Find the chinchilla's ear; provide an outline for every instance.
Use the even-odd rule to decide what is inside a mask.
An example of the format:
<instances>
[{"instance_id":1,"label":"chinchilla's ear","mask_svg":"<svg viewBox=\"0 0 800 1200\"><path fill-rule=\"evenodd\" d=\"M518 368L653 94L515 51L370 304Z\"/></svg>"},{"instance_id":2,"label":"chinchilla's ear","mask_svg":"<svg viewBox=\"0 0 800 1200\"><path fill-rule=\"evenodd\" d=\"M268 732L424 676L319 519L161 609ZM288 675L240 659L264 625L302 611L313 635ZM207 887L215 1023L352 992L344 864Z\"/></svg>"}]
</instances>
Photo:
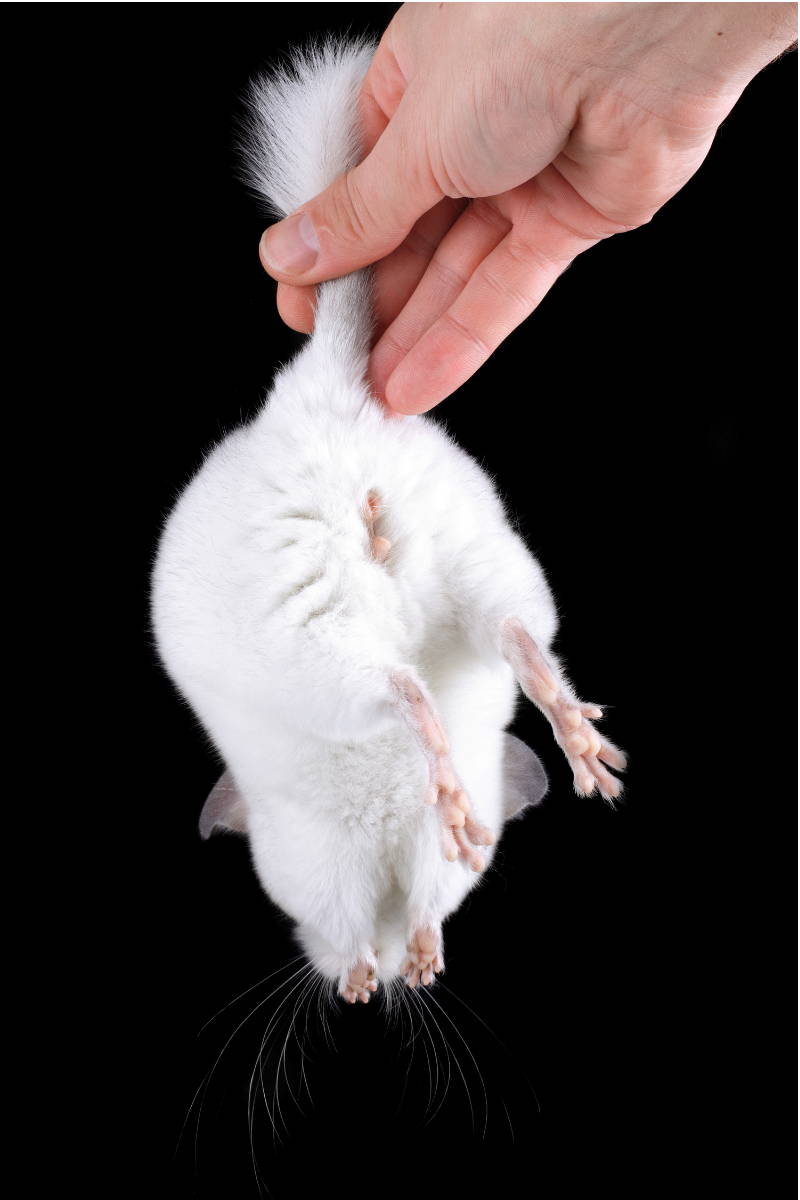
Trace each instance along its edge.
<instances>
[{"instance_id":1,"label":"chinchilla's ear","mask_svg":"<svg viewBox=\"0 0 800 1200\"><path fill-rule=\"evenodd\" d=\"M208 839L213 833L225 830L240 833L247 833L246 811L245 804L230 773L226 771L218 781L207 798L199 819L199 829L202 839Z\"/></svg>"},{"instance_id":2,"label":"chinchilla's ear","mask_svg":"<svg viewBox=\"0 0 800 1200\"><path fill-rule=\"evenodd\" d=\"M504 736L503 789L504 820L509 820L519 815L528 807L540 803L548 789L548 780L544 767L536 754L526 744L507 732Z\"/></svg>"}]
</instances>

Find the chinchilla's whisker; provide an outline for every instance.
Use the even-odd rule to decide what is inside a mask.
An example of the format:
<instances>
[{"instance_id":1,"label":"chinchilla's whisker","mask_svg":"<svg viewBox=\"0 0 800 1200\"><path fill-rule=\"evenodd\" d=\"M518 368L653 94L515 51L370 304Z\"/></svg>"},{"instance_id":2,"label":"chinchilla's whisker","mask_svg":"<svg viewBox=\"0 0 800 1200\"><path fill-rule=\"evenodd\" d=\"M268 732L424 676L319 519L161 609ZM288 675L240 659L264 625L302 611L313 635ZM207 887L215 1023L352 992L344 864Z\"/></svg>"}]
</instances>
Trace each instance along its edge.
<instances>
[{"instance_id":1,"label":"chinchilla's whisker","mask_svg":"<svg viewBox=\"0 0 800 1200\"><path fill-rule=\"evenodd\" d=\"M255 1075L258 1070L260 1089L266 1114L272 1127L274 1144L281 1141L275 1118L274 1103L271 1109L266 1093L263 1072L263 1057L266 1044L272 1031L276 1026L281 1013L293 996L302 988L301 996L313 981L315 971L310 963L305 972L290 991L282 1000L272 1017L265 1031L251 1075L248 1093L248 1123L252 1164L256 1181L259 1182L260 1176L254 1138L254 1128L257 1094L255 1090ZM282 1123L286 1129L285 1121L280 1113ZM296 1003L294 1012L298 1011Z\"/></svg>"},{"instance_id":2,"label":"chinchilla's whisker","mask_svg":"<svg viewBox=\"0 0 800 1200\"><path fill-rule=\"evenodd\" d=\"M207 1027L226 1011L240 1000L258 987L267 982L276 975L286 970L291 966L304 958L304 955L299 954L277 968L265 977L252 985L240 993L221 1008L201 1026L198 1032L198 1038L204 1032Z\"/></svg>"},{"instance_id":3,"label":"chinchilla's whisker","mask_svg":"<svg viewBox=\"0 0 800 1200\"><path fill-rule=\"evenodd\" d=\"M410 1004L405 995L407 989L404 979L391 979L391 986L396 1007L397 1021L401 1039L401 1050L413 1045L415 1037L414 1025L410 1010ZM408 1034L406 1034L406 1023L408 1023Z\"/></svg>"},{"instance_id":4,"label":"chinchilla's whisker","mask_svg":"<svg viewBox=\"0 0 800 1200\"><path fill-rule=\"evenodd\" d=\"M422 1047L425 1055L428 1078L428 1102L425 1112L425 1116L429 1112L433 1102L433 1074L431 1066L431 1055L429 1054L428 1045L431 1044L431 1052L436 1059L435 1048L433 1042L432 1036L427 1028L424 1011L421 1012L423 1034Z\"/></svg>"},{"instance_id":5,"label":"chinchilla's whisker","mask_svg":"<svg viewBox=\"0 0 800 1200\"><path fill-rule=\"evenodd\" d=\"M225 1053L238 1033L252 1018L272 997L280 992L303 968L299 968L289 979L282 981L254 1006L246 1016L239 1022L225 1042L210 1069L206 1074L197 1089L188 1108L178 1139L175 1153L177 1154L190 1117L199 1097L200 1103L197 1113L194 1144L194 1160L197 1165L198 1141L203 1107L205 1098L214 1076Z\"/></svg>"},{"instance_id":6,"label":"chinchilla's whisker","mask_svg":"<svg viewBox=\"0 0 800 1200\"><path fill-rule=\"evenodd\" d=\"M439 1056L436 1040L426 1021L427 1014L424 1005L419 1000L420 1012L424 1034L423 1047L425 1051L429 1074L429 1099L424 1115L428 1116L435 1104L438 1097L439 1087ZM432 1056L435 1071L435 1080L430 1064ZM426 1041L430 1046L430 1055L429 1057ZM438 1111L438 1104L433 1112Z\"/></svg>"},{"instance_id":7,"label":"chinchilla's whisker","mask_svg":"<svg viewBox=\"0 0 800 1200\"><path fill-rule=\"evenodd\" d=\"M456 1056L433 1014L427 1011L420 995L415 988L411 993L419 1007L421 1018L433 1045L436 1046L433 1031L428 1030L425 1020L426 1015L431 1017L434 1029L438 1032L444 1050L447 1073L441 1097L425 1123L427 1125L431 1124L443 1106L449 1093L452 1074L451 1067L451 1058L458 1064ZM438 1067L438 1052L436 1048L435 1053Z\"/></svg>"},{"instance_id":8,"label":"chinchilla's whisker","mask_svg":"<svg viewBox=\"0 0 800 1200\"><path fill-rule=\"evenodd\" d=\"M315 971L313 986L307 996L303 1023L302 1044L295 1032L295 1038L301 1058L301 1072L306 1085L306 1090L311 1100L311 1096L306 1078L305 1065L306 1060L314 1061L313 1050L313 1041L309 1032L309 1021L313 1014L313 1006L316 1001L318 1011L319 995L324 979L319 972Z\"/></svg>"},{"instance_id":9,"label":"chinchilla's whisker","mask_svg":"<svg viewBox=\"0 0 800 1200\"><path fill-rule=\"evenodd\" d=\"M403 1050L411 1046L412 1052L416 1037L416 1032L411 1004L406 994L408 990L404 979L392 981L396 991L396 996L401 1022L402 1034L404 1041L402 1045ZM406 1035L406 1024L409 1030Z\"/></svg>"},{"instance_id":10,"label":"chinchilla's whisker","mask_svg":"<svg viewBox=\"0 0 800 1200\"><path fill-rule=\"evenodd\" d=\"M280 1087L280 1075L282 1066L284 1079L291 1098L302 1116L303 1111L295 1094L289 1077L287 1063L287 1050L290 1039L293 1034L301 1054L301 1068L302 1066L302 1049L294 1031L297 1014L304 1000L316 984L316 971L306 981L293 1007L289 1025L279 1060L276 1075L276 1096ZM288 1128L281 1113L282 1124L288 1134Z\"/></svg>"},{"instance_id":11,"label":"chinchilla's whisker","mask_svg":"<svg viewBox=\"0 0 800 1200\"><path fill-rule=\"evenodd\" d=\"M317 999L323 979L318 973L314 980L312 989L307 998L306 1004L302 1046L298 1041L300 1053L301 1078L310 1104L314 1107L314 1103L307 1076L305 1066L306 1059L311 1057L307 1049L309 1038L308 1024L312 1009L312 1002Z\"/></svg>"},{"instance_id":12,"label":"chinchilla's whisker","mask_svg":"<svg viewBox=\"0 0 800 1200\"><path fill-rule=\"evenodd\" d=\"M439 1055L435 1043L432 1041L434 1052L434 1059L436 1072L434 1092L434 1096L438 1095L440 1083ZM444 1093L446 1096L446 1086ZM438 1110L434 1109L434 1113Z\"/></svg>"},{"instance_id":13,"label":"chinchilla's whisker","mask_svg":"<svg viewBox=\"0 0 800 1200\"><path fill-rule=\"evenodd\" d=\"M278 1060L278 1064L276 1069L270 1117L273 1131L273 1142L275 1143L281 1140L277 1130L276 1111L285 1132L288 1133L288 1127L284 1117L280 1101L280 1076L286 1048L290 1036L292 1015ZM299 991L301 998L311 978L313 979L314 968L311 964L309 972L298 984L293 993ZM287 1076L287 1085L294 1100L294 1096ZM297 999L295 1000L294 1014L296 1010ZM285 1003L292 997L286 996ZM261 1078L263 1091L263 1072ZM267 1104L265 1095L265 1105Z\"/></svg>"},{"instance_id":14,"label":"chinchilla's whisker","mask_svg":"<svg viewBox=\"0 0 800 1200\"><path fill-rule=\"evenodd\" d=\"M410 989L402 979L399 984L401 997L404 1001L409 1019L410 1031L409 1039L405 1044L413 1047L419 1037L424 1034L424 1014L417 1005L416 1012L419 1020L415 1023L414 1018L415 1011L412 1001L416 999L415 990Z\"/></svg>"},{"instance_id":15,"label":"chinchilla's whisker","mask_svg":"<svg viewBox=\"0 0 800 1200\"><path fill-rule=\"evenodd\" d=\"M465 1048L472 1062L481 1084L484 1104L484 1122L482 1136L485 1140L488 1123L489 1108L487 1091L482 1072L467 1042L458 1027L433 994L429 992L427 999L437 1007L442 1015L450 1025ZM472 1104L470 1099L470 1108L472 1112Z\"/></svg>"},{"instance_id":16,"label":"chinchilla's whisker","mask_svg":"<svg viewBox=\"0 0 800 1200\"><path fill-rule=\"evenodd\" d=\"M402 1046L403 1050L410 1046L410 1053L396 1113L400 1112L406 1094L416 1047L416 1035L414 1031L414 1023L410 1000L407 994L408 990L403 982L401 981L398 996L401 1007L407 1014L411 1031L410 1039Z\"/></svg>"},{"instance_id":17,"label":"chinchilla's whisker","mask_svg":"<svg viewBox=\"0 0 800 1200\"><path fill-rule=\"evenodd\" d=\"M261 1040L251 1073L248 1087L247 1108L247 1116L252 1158L255 1170L257 1171L253 1135L256 1106L255 1075L258 1071L261 1091L264 1099L265 1110L270 1116L263 1079L263 1054L269 1038L270 1033L275 1026L281 1013L293 994L304 982L311 968L309 964L295 973L299 977L290 990L280 1001L267 1024Z\"/></svg>"},{"instance_id":18,"label":"chinchilla's whisker","mask_svg":"<svg viewBox=\"0 0 800 1200\"><path fill-rule=\"evenodd\" d=\"M326 1044L329 1050L335 1050L335 1046L330 1029L327 1017L326 1006L330 1003L329 986L329 981L320 975L320 986L317 993L317 1009Z\"/></svg>"},{"instance_id":19,"label":"chinchilla's whisker","mask_svg":"<svg viewBox=\"0 0 800 1200\"><path fill-rule=\"evenodd\" d=\"M439 979L438 986L449 995L471 1015L474 1019L480 1023L502 1050L504 1054L511 1062L515 1062L505 1044L479 1014L459 995L445 984L443 980ZM515 1063L515 1067L518 1073L525 1082L533 1098L538 1112L541 1113L541 1106L534 1087L527 1075Z\"/></svg>"},{"instance_id":20,"label":"chinchilla's whisker","mask_svg":"<svg viewBox=\"0 0 800 1200\"><path fill-rule=\"evenodd\" d=\"M261 1092L263 1097L265 1109L272 1125L274 1136L277 1132L267 1098L263 1075L263 1059L264 1051L271 1033L276 1025L281 1013L291 998L306 981L313 968L312 964L307 964L304 968L300 968L295 974L300 975L288 993L281 1000L271 1017L264 1031L251 1075L248 1090L248 1124L250 1133L251 1149L254 1154L253 1145L253 1129L255 1114L255 1101L254 1088L256 1071L258 1071Z\"/></svg>"},{"instance_id":21,"label":"chinchilla's whisker","mask_svg":"<svg viewBox=\"0 0 800 1200\"><path fill-rule=\"evenodd\" d=\"M513 1124L505 1102L501 1095L500 1099L509 1127L512 1144L515 1144L515 1134Z\"/></svg>"}]
</instances>

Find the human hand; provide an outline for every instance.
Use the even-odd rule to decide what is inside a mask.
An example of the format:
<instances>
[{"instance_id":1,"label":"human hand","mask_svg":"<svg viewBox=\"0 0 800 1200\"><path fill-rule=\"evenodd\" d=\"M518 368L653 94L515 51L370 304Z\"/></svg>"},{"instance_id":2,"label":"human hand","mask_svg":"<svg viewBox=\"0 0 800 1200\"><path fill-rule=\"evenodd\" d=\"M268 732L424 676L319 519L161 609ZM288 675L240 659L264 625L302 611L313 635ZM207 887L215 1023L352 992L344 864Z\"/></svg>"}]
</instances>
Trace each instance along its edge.
<instances>
[{"instance_id":1,"label":"human hand","mask_svg":"<svg viewBox=\"0 0 800 1200\"><path fill-rule=\"evenodd\" d=\"M793 42L796 8L791 4L555 3L519 4L405 4L390 22L361 90L367 156L360 165L287 219L267 230L259 247L264 268L278 280L278 311L290 327L307 333L313 325L313 285L375 262L377 338L369 363L372 386L389 407L401 413L426 412L460 386L537 305L575 256L604 238L643 225L699 169L719 125L755 74ZM316 251L297 235L301 215L311 220Z\"/></svg>"}]
</instances>

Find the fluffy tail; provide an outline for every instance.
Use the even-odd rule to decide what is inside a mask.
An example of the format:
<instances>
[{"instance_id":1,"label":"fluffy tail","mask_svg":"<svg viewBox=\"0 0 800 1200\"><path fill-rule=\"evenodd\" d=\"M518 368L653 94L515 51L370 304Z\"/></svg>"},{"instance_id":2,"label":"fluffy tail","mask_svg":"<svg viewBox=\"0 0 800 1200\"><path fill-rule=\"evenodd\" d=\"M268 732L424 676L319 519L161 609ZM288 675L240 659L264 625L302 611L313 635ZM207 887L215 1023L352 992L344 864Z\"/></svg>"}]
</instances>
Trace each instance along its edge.
<instances>
[{"instance_id":1,"label":"fluffy tail","mask_svg":"<svg viewBox=\"0 0 800 1200\"><path fill-rule=\"evenodd\" d=\"M270 212L282 219L330 185L338 175L355 167L362 156L358 93L375 48L371 42L331 40L293 52L288 62L250 84L242 144L245 182L266 201ZM372 328L370 274L364 271L319 285L313 341L334 354L366 361Z\"/></svg>"}]
</instances>

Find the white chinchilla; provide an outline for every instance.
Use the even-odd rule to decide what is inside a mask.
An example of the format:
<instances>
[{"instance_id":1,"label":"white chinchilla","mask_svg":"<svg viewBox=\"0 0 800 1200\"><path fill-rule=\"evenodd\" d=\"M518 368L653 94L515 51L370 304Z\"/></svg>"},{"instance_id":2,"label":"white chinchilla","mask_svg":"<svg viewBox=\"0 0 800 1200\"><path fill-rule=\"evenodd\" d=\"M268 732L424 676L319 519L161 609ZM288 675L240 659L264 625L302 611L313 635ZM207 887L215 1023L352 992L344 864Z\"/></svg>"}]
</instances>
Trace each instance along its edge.
<instances>
[{"instance_id":1,"label":"white chinchilla","mask_svg":"<svg viewBox=\"0 0 800 1200\"><path fill-rule=\"evenodd\" d=\"M544 573L509 524L489 477L435 423L424 417L390 417L371 394L365 376L372 325L369 272L358 273L320 285L314 333L294 360L279 372L261 413L215 448L181 496L163 531L153 581L153 623L166 669L208 733L227 767L200 817L202 834L223 826L247 833L256 870L268 895L297 922L299 940L314 965L350 1002L367 1001L379 985L404 976L409 986L430 985L443 967L441 925L474 885L507 818L545 794L547 779L535 754L505 732L516 704L517 684L548 717L582 794L619 795L620 783L602 764L624 768L624 756L593 729L601 710L577 700L550 649L558 621ZM253 85L247 147L250 180L282 216L295 210L359 160L358 91L374 48L363 43L330 43L294 55L290 66Z\"/></svg>"}]
</instances>

